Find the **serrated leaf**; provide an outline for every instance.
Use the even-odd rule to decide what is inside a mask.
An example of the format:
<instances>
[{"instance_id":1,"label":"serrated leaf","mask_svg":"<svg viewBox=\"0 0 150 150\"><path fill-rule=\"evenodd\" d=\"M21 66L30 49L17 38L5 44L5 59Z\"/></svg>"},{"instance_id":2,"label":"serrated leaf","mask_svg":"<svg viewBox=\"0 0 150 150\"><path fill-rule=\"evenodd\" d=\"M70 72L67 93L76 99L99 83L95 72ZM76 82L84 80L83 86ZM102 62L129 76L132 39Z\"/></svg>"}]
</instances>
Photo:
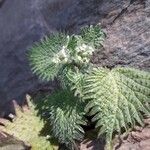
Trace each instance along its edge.
<instances>
[{"instance_id":1,"label":"serrated leaf","mask_svg":"<svg viewBox=\"0 0 150 150\"><path fill-rule=\"evenodd\" d=\"M105 133L108 143L111 142L114 131L120 132L122 127L127 130L129 122L133 126L136 121L143 126L143 120L142 113L147 114L145 115L150 115L150 112L146 104L150 102L150 74L146 72L135 69L127 68L117 68L110 70L102 68L96 68L87 76L85 77L84 92L86 96L85 99L90 100L86 107L85 111L90 111L91 115L95 115L92 120L97 122L96 127L100 128L99 133Z\"/></svg>"},{"instance_id":2,"label":"serrated leaf","mask_svg":"<svg viewBox=\"0 0 150 150\"><path fill-rule=\"evenodd\" d=\"M66 48L62 46L66 46L68 40L66 35L62 34L53 34L51 35L42 41L36 44L30 49L29 54L29 58L32 69L32 71L38 75L41 79L49 81L49 80L53 80L57 75L59 71L63 66L64 63L65 65L66 60L68 57L67 48Z\"/></svg>"},{"instance_id":3,"label":"serrated leaf","mask_svg":"<svg viewBox=\"0 0 150 150\"><path fill-rule=\"evenodd\" d=\"M49 112L48 113L49 118L48 121L52 128L52 132L55 138L56 137L60 143L65 144L69 147L72 147L75 142L75 141L79 141L83 138L84 134L84 131L81 125L85 125L85 121L84 114L85 116L84 108L84 104L78 100L78 98L74 96L74 94L67 89L65 90L63 90L55 92L51 95L46 97L42 102L39 107L44 106L42 107L43 111Z\"/></svg>"},{"instance_id":4,"label":"serrated leaf","mask_svg":"<svg viewBox=\"0 0 150 150\"><path fill-rule=\"evenodd\" d=\"M81 30L81 36L86 43L86 44L90 44L94 45L94 46L96 49L101 47L102 44L104 40L105 36L104 32L102 31L99 25L94 26L92 25L88 26L87 26L82 29Z\"/></svg>"}]
</instances>

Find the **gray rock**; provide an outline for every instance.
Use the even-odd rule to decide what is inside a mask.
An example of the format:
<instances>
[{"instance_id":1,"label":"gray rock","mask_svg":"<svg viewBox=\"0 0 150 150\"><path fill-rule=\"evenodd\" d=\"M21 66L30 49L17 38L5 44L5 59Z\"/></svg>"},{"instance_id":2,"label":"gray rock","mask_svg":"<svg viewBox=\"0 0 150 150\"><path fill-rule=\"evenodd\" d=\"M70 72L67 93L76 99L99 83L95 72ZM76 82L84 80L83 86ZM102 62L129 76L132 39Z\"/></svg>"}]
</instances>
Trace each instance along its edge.
<instances>
[{"instance_id":1,"label":"gray rock","mask_svg":"<svg viewBox=\"0 0 150 150\"><path fill-rule=\"evenodd\" d=\"M150 14L150 5L147 3L145 3L149 1L138 1L138 0L128 6L117 18L112 24L106 26L106 33L107 37L104 43L102 52L99 52L99 56L98 54L97 57L94 57L94 63L95 63L101 66L106 66L112 68L112 67L121 66L129 66L142 69L143 70L150 71Z\"/></svg>"},{"instance_id":2,"label":"gray rock","mask_svg":"<svg viewBox=\"0 0 150 150\"><path fill-rule=\"evenodd\" d=\"M38 41L47 34L49 34L51 31L48 26L45 22L42 16L40 9L45 7L46 4L48 4L48 1L39 6L39 1L35 0L25 1L26 0L19 1L21 0L5 0L5 2L1 5L0 12L0 69L1 70L0 77L0 106L13 99L20 100L22 101L25 93L39 89L42 87L43 83L40 81L31 73L27 57L27 51L32 45L36 41Z\"/></svg>"},{"instance_id":3,"label":"gray rock","mask_svg":"<svg viewBox=\"0 0 150 150\"><path fill-rule=\"evenodd\" d=\"M46 85L37 79L37 77L31 73L27 57L27 52L34 42L39 40L52 32L63 30L67 31L71 33L78 32L82 26L89 24L101 23L101 24L107 35L107 38L104 44L104 48L94 56L93 62L98 65L112 67L119 65L128 66L132 66L144 69L149 71L150 53L150 39L149 41L150 21L149 15L150 9L150 0L85 0L61 0L1 0L0 3L0 71L1 69L0 78L0 109L6 108L2 106L13 99L23 101L23 96L29 92L34 92L42 89L53 90L56 84L53 82Z\"/></svg>"},{"instance_id":4,"label":"gray rock","mask_svg":"<svg viewBox=\"0 0 150 150\"><path fill-rule=\"evenodd\" d=\"M30 147L25 145L24 142L20 141L9 135L5 133L0 133L0 150L30 150Z\"/></svg>"}]
</instances>

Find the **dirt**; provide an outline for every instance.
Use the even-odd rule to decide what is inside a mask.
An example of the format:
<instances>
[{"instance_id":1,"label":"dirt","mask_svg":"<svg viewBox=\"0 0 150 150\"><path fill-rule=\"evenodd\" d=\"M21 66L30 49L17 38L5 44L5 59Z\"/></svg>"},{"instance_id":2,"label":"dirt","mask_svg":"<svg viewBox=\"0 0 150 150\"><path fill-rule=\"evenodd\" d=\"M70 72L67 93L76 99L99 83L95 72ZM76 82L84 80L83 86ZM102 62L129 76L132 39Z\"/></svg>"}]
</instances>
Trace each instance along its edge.
<instances>
[{"instance_id":1,"label":"dirt","mask_svg":"<svg viewBox=\"0 0 150 150\"><path fill-rule=\"evenodd\" d=\"M150 118L144 120L145 124L144 127L141 127L137 126L131 131L127 134L123 134L119 137L115 137L117 138L113 141L116 141L114 145L113 150L150 150ZM100 139L93 140L87 139L85 139L80 145L80 150L104 150L105 143L104 140Z\"/></svg>"}]
</instances>

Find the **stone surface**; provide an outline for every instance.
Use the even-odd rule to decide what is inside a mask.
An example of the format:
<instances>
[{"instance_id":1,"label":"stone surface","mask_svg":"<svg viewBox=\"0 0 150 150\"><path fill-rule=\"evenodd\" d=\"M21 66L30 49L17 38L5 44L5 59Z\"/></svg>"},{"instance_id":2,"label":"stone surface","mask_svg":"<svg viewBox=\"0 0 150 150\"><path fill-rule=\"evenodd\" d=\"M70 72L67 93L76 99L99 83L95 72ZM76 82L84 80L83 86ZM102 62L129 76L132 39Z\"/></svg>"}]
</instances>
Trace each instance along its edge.
<instances>
[{"instance_id":1,"label":"stone surface","mask_svg":"<svg viewBox=\"0 0 150 150\"><path fill-rule=\"evenodd\" d=\"M129 132L128 134L124 134L120 136L120 138L115 137L117 138L113 141L114 145L113 150L150 150L150 119L146 118L148 119L145 119L145 126L143 127L139 127L137 126L134 130ZM87 139L80 143L80 150L104 150L105 142L103 139L93 140Z\"/></svg>"},{"instance_id":2,"label":"stone surface","mask_svg":"<svg viewBox=\"0 0 150 150\"><path fill-rule=\"evenodd\" d=\"M51 31L45 22L40 10L41 8L45 8L45 4L48 4L48 0L47 3L40 4L38 0L23 1L17 0L6 0L1 4L0 11L0 71L1 69L0 78L0 105L2 108L0 108L2 111L3 105L12 99L23 100L24 95L28 92L37 90L42 88L43 83L39 82L37 78L31 73L27 58L27 51L35 41L39 41L42 37L51 32Z\"/></svg>"},{"instance_id":3,"label":"stone surface","mask_svg":"<svg viewBox=\"0 0 150 150\"><path fill-rule=\"evenodd\" d=\"M129 132L129 134L125 137L127 138L123 138L123 136L122 136L119 144L118 145L117 147L116 145L116 150L149 150L150 148L150 119L147 119L147 123L148 121L147 125L144 126L146 127L139 129L141 130L136 129L133 131Z\"/></svg>"},{"instance_id":4,"label":"stone surface","mask_svg":"<svg viewBox=\"0 0 150 150\"><path fill-rule=\"evenodd\" d=\"M104 48L99 51L94 57L93 62L98 65L112 67L119 65L128 66L132 66L148 70L150 69L150 18L150 0L85 0L61 0L29 0L31 1L23 0L0 0L0 71L1 69L0 78L0 110L4 109L4 104L7 105L10 100L14 99L22 101L25 94L29 92L35 92L39 90L52 90L56 84L54 83L45 84L40 81L31 73L27 57L27 52L33 43L40 40L44 36L57 31L67 31L71 33L79 32L80 27L89 24L101 23L102 26L107 35L106 40L104 44Z\"/></svg>"},{"instance_id":5,"label":"stone surface","mask_svg":"<svg viewBox=\"0 0 150 150\"><path fill-rule=\"evenodd\" d=\"M18 140L11 136L5 133L1 132L0 135L0 150L30 150L30 147L26 146L23 142Z\"/></svg>"},{"instance_id":6,"label":"stone surface","mask_svg":"<svg viewBox=\"0 0 150 150\"><path fill-rule=\"evenodd\" d=\"M106 33L107 37L104 43L104 48L102 54L100 51L98 57L94 57L94 63L98 64L102 66L107 66L111 68L119 65L124 66L129 66L146 70L150 71L150 4L146 3L146 1L136 1L126 7L124 10L117 18L113 23L107 26L106 29Z\"/></svg>"}]
</instances>

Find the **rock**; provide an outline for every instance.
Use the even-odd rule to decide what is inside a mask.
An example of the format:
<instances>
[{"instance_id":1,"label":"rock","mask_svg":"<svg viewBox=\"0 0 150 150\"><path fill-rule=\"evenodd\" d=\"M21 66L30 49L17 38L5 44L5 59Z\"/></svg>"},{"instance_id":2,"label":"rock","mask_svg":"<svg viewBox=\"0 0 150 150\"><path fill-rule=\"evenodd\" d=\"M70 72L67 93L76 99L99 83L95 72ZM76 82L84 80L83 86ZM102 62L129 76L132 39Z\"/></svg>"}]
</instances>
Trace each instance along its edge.
<instances>
[{"instance_id":1,"label":"rock","mask_svg":"<svg viewBox=\"0 0 150 150\"><path fill-rule=\"evenodd\" d=\"M127 135L126 133L121 135L120 138L116 137L113 142L114 143L113 150L150 150L150 128L149 123L150 125L150 119L148 118L146 119L145 120L145 125L144 127L140 127L138 126L133 130L135 131L130 131ZM104 150L105 145L105 141L104 138L96 139L95 139L94 136L92 139L90 139L86 139L80 143L80 150ZM92 136L87 136L91 138ZM95 140L91 140L93 139L94 138L94 139ZM92 131L91 132L92 134Z\"/></svg>"},{"instance_id":2,"label":"rock","mask_svg":"<svg viewBox=\"0 0 150 150\"><path fill-rule=\"evenodd\" d=\"M80 150L104 150L105 142L104 140L100 139L92 140L86 139L82 142L81 142L80 146Z\"/></svg>"},{"instance_id":3,"label":"rock","mask_svg":"<svg viewBox=\"0 0 150 150\"><path fill-rule=\"evenodd\" d=\"M94 63L95 63L101 66L106 66L110 68L118 66L129 66L137 68L144 70L150 71L150 15L149 17L150 9L150 5L145 2L149 2L147 1L138 1L138 0L128 6L115 20L112 24L107 26L106 29L106 33L107 37L104 43L104 52L99 52L99 55L94 57Z\"/></svg>"},{"instance_id":4,"label":"rock","mask_svg":"<svg viewBox=\"0 0 150 150\"><path fill-rule=\"evenodd\" d=\"M115 145L119 145L114 147L117 147L114 149L119 150L149 150L150 148L150 126L149 128L150 121L148 117L147 119L145 119L146 124L145 125L143 128L143 129L136 128L134 131L129 132L129 133L125 139L121 137L121 140L119 144L118 143Z\"/></svg>"},{"instance_id":5,"label":"rock","mask_svg":"<svg viewBox=\"0 0 150 150\"><path fill-rule=\"evenodd\" d=\"M0 71L1 69L0 78L0 110L6 109L10 100L15 99L21 102L26 93L39 91L46 87L46 89L50 91L54 89L56 85L55 81L47 84L40 81L36 76L31 73L27 56L27 52L36 40L37 42L46 35L50 34L52 32L60 31L64 30L70 33L78 33L81 27L88 24L92 24L101 23L102 26L107 35L106 40L104 44L104 48L95 55L93 62L97 65L102 66L106 66L110 68L120 65L123 66L132 66L146 70L150 69L150 38L149 34L150 28L150 21L149 17L150 7L150 0L99 0L75 0L33 0L27 1L13 0L0 0L0 29L1 33L0 40Z\"/></svg>"},{"instance_id":6,"label":"rock","mask_svg":"<svg viewBox=\"0 0 150 150\"><path fill-rule=\"evenodd\" d=\"M91 24L100 23L104 27L108 24L112 23L119 14L130 4L130 0L106 0L108 1L102 0L87 0L86 2L83 0L77 0L76 3L74 1L74 7L73 5L70 9L69 7L67 12L69 13L68 17L68 21L65 27L64 27L65 29L70 31L71 32L78 32L82 26Z\"/></svg>"},{"instance_id":7,"label":"rock","mask_svg":"<svg viewBox=\"0 0 150 150\"><path fill-rule=\"evenodd\" d=\"M25 145L22 141L20 141L9 135L5 133L0 133L0 150L30 150L30 147Z\"/></svg>"},{"instance_id":8,"label":"rock","mask_svg":"<svg viewBox=\"0 0 150 150\"><path fill-rule=\"evenodd\" d=\"M6 0L0 0L0 8L2 6L5 1Z\"/></svg>"},{"instance_id":9,"label":"rock","mask_svg":"<svg viewBox=\"0 0 150 150\"><path fill-rule=\"evenodd\" d=\"M43 85L47 87L51 91L55 85L54 83L46 84L38 80L36 76L32 74L29 65L27 57L27 52L34 42L39 40L47 34L49 34L51 31L48 26L45 22L43 17L42 17L40 9L45 7L45 5L48 5L48 0L44 3L39 6L40 0L21 1L19 0L7 0L1 5L0 12L0 30L1 34L0 39L0 71L1 69L0 78L0 110L6 109L8 107L3 107L4 104L8 105L9 101L16 98L17 100L21 99L20 104L23 99L26 93L42 89Z\"/></svg>"},{"instance_id":10,"label":"rock","mask_svg":"<svg viewBox=\"0 0 150 150\"><path fill-rule=\"evenodd\" d=\"M141 141L139 147L141 148L138 150L142 150L140 149L145 150L149 150L150 148L150 139L146 139L148 140Z\"/></svg>"}]
</instances>

